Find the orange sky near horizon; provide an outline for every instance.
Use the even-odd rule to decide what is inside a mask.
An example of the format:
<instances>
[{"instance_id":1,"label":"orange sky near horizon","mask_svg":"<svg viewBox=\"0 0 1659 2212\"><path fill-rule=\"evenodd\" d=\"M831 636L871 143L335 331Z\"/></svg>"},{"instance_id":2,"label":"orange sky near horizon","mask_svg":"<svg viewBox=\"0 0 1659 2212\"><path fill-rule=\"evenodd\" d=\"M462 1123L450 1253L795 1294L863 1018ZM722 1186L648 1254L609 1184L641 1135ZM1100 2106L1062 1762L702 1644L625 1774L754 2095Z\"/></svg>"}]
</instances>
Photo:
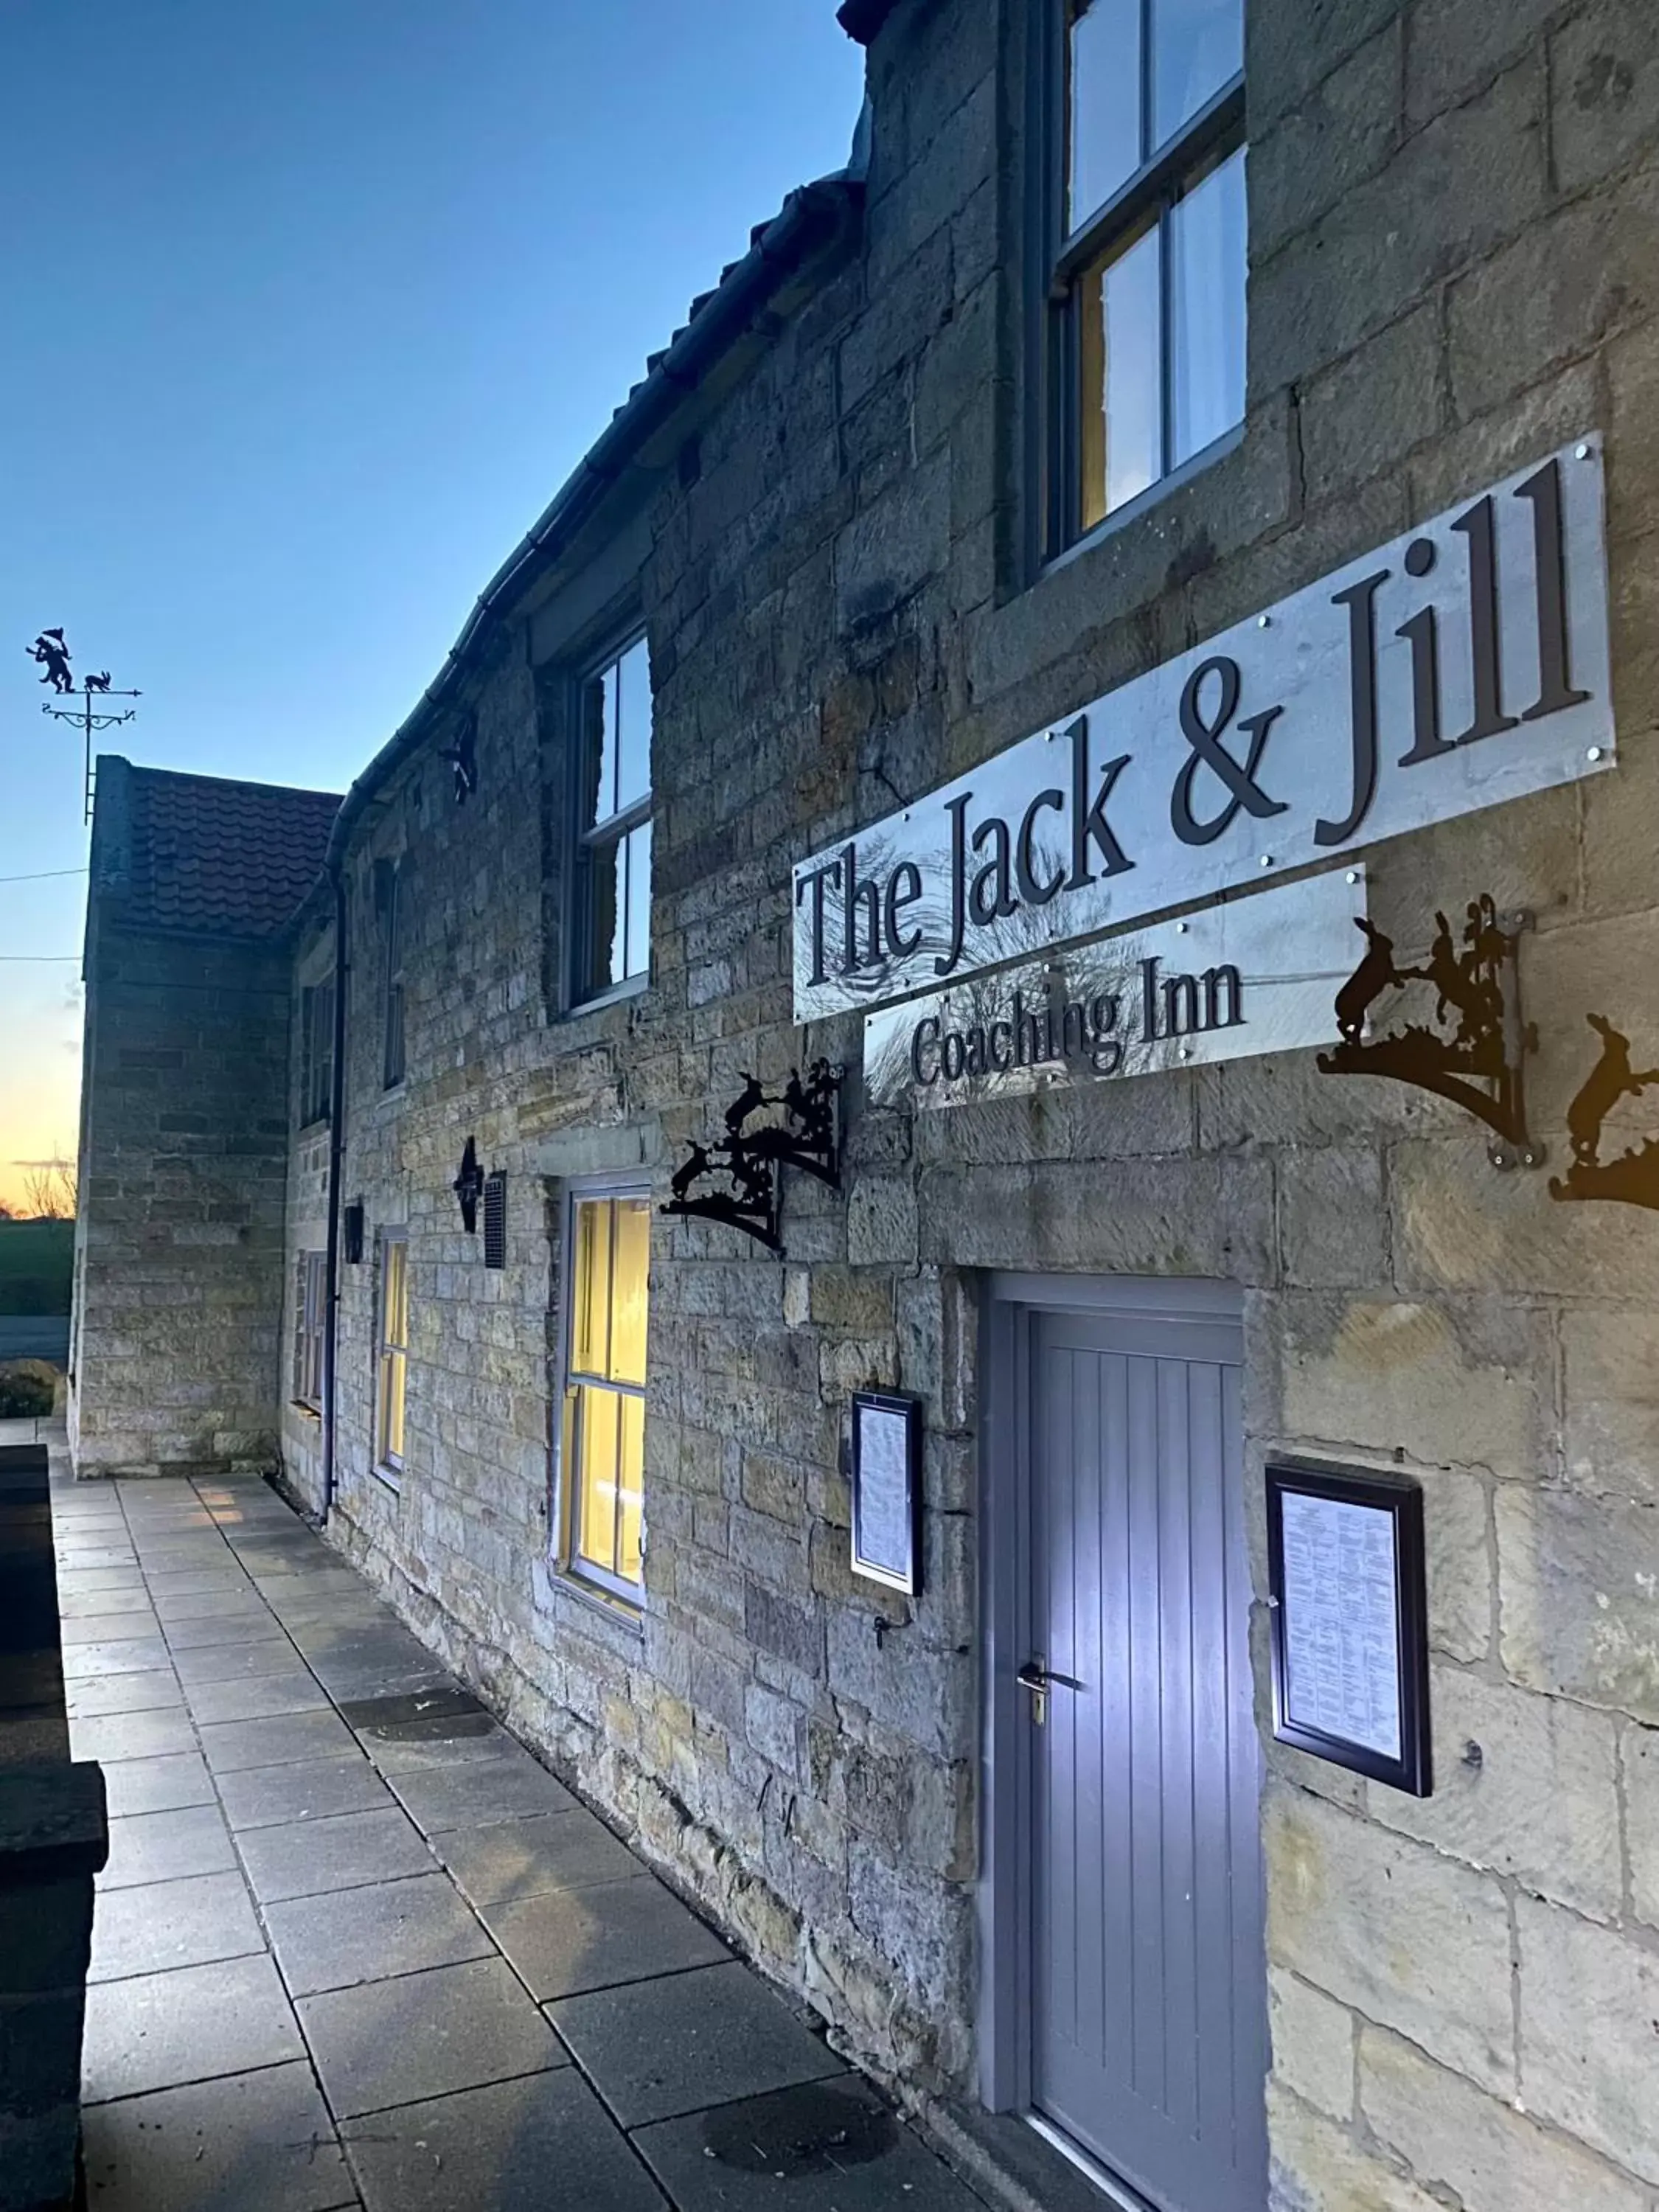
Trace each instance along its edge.
<instances>
[{"instance_id":1,"label":"orange sky near horizon","mask_svg":"<svg viewBox=\"0 0 1659 2212\"><path fill-rule=\"evenodd\" d=\"M0 1205L15 1211L23 1206L28 1164L59 1158L73 1161L77 1151L82 1015L79 961L19 956L69 952L81 944L85 893L84 874L34 882L0 883L0 951L9 956L0 969ZM72 853L58 854L14 836L0 836L0 878L36 860L40 866L73 863Z\"/></svg>"}]
</instances>

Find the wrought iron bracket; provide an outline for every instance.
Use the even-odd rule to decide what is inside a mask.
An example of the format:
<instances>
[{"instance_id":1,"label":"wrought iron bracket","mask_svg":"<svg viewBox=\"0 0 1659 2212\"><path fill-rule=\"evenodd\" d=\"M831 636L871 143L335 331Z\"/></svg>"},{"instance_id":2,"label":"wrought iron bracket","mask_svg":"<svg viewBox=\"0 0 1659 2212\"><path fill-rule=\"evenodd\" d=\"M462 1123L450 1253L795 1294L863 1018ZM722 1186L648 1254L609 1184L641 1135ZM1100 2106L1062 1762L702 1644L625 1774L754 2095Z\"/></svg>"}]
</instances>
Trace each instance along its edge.
<instances>
[{"instance_id":1,"label":"wrought iron bracket","mask_svg":"<svg viewBox=\"0 0 1659 2212\"><path fill-rule=\"evenodd\" d=\"M464 1229L468 1235L476 1233L478 1205L484 1190L485 1176L477 1158L474 1138L469 1135L465 1146L459 1170L452 1186L459 1205Z\"/></svg>"},{"instance_id":2,"label":"wrought iron bracket","mask_svg":"<svg viewBox=\"0 0 1659 2212\"><path fill-rule=\"evenodd\" d=\"M744 1087L725 1112L725 1135L707 1145L693 1142L671 1181L672 1197L659 1208L665 1216L704 1219L739 1230L781 1256L783 1249L781 1234L781 1177L785 1166L798 1168L838 1191L841 1187L841 1095L843 1071L823 1060L812 1063L804 1081L796 1069L781 1093L768 1093L755 1075L745 1076ZM784 1118L755 1122L756 1115L781 1109ZM715 1188L699 1188L713 1180Z\"/></svg>"},{"instance_id":3,"label":"wrought iron bracket","mask_svg":"<svg viewBox=\"0 0 1659 2212\"><path fill-rule=\"evenodd\" d=\"M1604 1200L1626 1203L1659 1211L1659 1139L1647 1139L1612 1160L1601 1159L1601 1141L1607 1117L1621 1101L1659 1085L1659 1069L1638 1071L1632 1065L1630 1042L1606 1017L1592 1013L1586 1019L1602 1041L1601 1056L1567 1109L1567 1127L1572 1158L1565 1176L1552 1176L1549 1185L1551 1198L1562 1201Z\"/></svg>"},{"instance_id":4,"label":"wrought iron bracket","mask_svg":"<svg viewBox=\"0 0 1659 2212\"><path fill-rule=\"evenodd\" d=\"M1367 940L1365 952L1334 1001L1341 1042L1317 1057L1318 1070L1328 1075L1370 1075L1393 1080L1441 1096L1475 1116L1493 1133L1487 1153L1493 1167L1506 1170L1541 1166L1546 1148L1529 1133L1526 1112L1525 1063L1537 1044L1536 1029L1524 1021L1521 1007L1517 953L1520 939L1533 925L1529 912L1498 913L1489 894L1469 902L1458 937L1443 911L1425 967L1397 966L1394 942L1364 917L1356 923ZM1417 981L1437 994L1432 1022L1419 1021L1390 1033L1374 1034L1370 1012L1379 999Z\"/></svg>"}]
</instances>

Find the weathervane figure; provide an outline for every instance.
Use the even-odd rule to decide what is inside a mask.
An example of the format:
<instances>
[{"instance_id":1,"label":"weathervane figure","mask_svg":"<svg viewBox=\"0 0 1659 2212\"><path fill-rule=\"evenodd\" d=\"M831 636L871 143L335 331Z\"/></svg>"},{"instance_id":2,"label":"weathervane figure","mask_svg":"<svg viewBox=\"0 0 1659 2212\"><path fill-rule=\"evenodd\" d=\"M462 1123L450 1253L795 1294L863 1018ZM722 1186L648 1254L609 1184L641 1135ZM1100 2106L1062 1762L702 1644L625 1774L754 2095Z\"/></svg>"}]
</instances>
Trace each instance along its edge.
<instances>
[{"instance_id":1,"label":"weathervane figure","mask_svg":"<svg viewBox=\"0 0 1659 2212\"><path fill-rule=\"evenodd\" d=\"M46 670L39 681L51 685L56 696L73 699L80 702L73 708L42 702L42 711L81 727L85 740L85 819L91 820L94 777L92 741L94 734L132 719L137 709L117 710L109 703L113 696L137 700L141 695L137 690L114 690L109 670L88 673L77 691L70 668L70 658L62 627L43 629L26 653ZM94 699L102 702L101 708L94 707Z\"/></svg>"},{"instance_id":2,"label":"weathervane figure","mask_svg":"<svg viewBox=\"0 0 1659 2212\"><path fill-rule=\"evenodd\" d=\"M61 628L42 630L27 652L36 662L44 665L46 672L39 680L44 684L50 684L59 694L67 694L74 690L69 653Z\"/></svg>"}]
</instances>

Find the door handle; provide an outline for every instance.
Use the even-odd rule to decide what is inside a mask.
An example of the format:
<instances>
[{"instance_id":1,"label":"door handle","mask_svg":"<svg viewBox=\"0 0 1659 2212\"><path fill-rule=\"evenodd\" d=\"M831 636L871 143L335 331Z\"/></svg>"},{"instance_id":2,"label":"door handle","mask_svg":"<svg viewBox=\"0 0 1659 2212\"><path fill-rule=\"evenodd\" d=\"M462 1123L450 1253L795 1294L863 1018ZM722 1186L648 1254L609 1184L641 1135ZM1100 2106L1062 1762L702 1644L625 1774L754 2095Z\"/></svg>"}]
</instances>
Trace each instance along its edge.
<instances>
[{"instance_id":1,"label":"door handle","mask_svg":"<svg viewBox=\"0 0 1659 2212\"><path fill-rule=\"evenodd\" d=\"M1046 1723L1048 1693L1051 1688L1059 1687L1076 1692L1085 1686L1074 1678L1049 1670L1041 1660L1032 1658L1017 1671L1015 1680L1031 1695L1031 1718L1035 1725L1041 1727Z\"/></svg>"}]
</instances>

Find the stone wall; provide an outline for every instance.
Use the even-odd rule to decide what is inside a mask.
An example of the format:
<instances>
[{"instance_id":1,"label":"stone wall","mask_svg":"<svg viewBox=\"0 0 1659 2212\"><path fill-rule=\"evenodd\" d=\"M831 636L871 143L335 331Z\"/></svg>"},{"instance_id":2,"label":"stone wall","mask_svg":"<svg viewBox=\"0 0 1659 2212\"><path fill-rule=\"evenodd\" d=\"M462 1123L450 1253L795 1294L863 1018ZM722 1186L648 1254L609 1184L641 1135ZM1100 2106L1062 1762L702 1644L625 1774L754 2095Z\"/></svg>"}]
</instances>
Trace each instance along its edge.
<instances>
[{"instance_id":1,"label":"stone wall","mask_svg":"<svg viewBox=\"0 0 1659 2212\"><path fill-rule=\"evenodd\" d=\"M274 1466L278 1453L274 1400L283 1247L289 957L284 947L128 933L101 925L89 937L70 1436L81 1476Z\"/></svg>"},{"instance_id":2,"label":"stone wall","mask_svg":"<svg viewBox=\"0 0 1659 2212\"><path fill-rule=\"evenodd\" d=\"M1553 1206L1539 1176L1494 1174L1473 1123L1403 1089L1322 1079L1302 1054L921 1116L850 1105L846 1197L790 1182L786 1264L720 1231L661 1224L653 1254L645 1607L637 1628L574 1594L546 1565L561 1178L586 1167L672 1160L742 1086L823 1052L859 1066L856 1023L790 1025L790 863L1592 426L1607 433L1619 774L1406 839L1374 854L1373 912L1407 942L1434 905L1482 890L1538 917L1524 954L1537 1122L1559 1160L1590 1007L1629 1015L1642 1065L1659 1059L1659 1020L1643 1023L1653 957L1659 574L1659 70L1642 4L1255 3L1250 15L1252 295L1249 422L1242 441L1195 478L1036 580L1020 568L1019 67L992 0L907 1L872 52L873 157L863 244L702 425L659 497L641 585L657 696L654 988L623 1006L564 1020L548 997L562 784L550 691L511 641L477 688L479 794L457 809L430 755L392 783L352 859L352 1061L345 1196L368 1201L371 1255L343 1284L339 1540L428 1639L869 2061L921 2096L972 2097L975 2082L978 1270L1212 1274L1246 1286L1249 1498L1261 1589L1261 1462L1285 1447L1411 1470L1427 1493L1437 1790L1422 1803L1271 1747L1266 1793L1277 2212L1504 2212L1576 2203L1650 2212L1659 2182L1653 2019L1659 1996L1659 1502L1650 1347L1659 1304L1659 1227L1630 1208ZM913 1609L849 1577L842 1442L848 1392L866 1382L916 1390L926 1402L926 1595ZM408 1458L399 1495L371 1472L375 1228L408 1223L413 1320ZM402 852L410 867L409 1081L380 1097L371 862ZM465 1136L509 1176L509 1267L487 1274L448 1191Z\"/></svg>"}]
</instances>

